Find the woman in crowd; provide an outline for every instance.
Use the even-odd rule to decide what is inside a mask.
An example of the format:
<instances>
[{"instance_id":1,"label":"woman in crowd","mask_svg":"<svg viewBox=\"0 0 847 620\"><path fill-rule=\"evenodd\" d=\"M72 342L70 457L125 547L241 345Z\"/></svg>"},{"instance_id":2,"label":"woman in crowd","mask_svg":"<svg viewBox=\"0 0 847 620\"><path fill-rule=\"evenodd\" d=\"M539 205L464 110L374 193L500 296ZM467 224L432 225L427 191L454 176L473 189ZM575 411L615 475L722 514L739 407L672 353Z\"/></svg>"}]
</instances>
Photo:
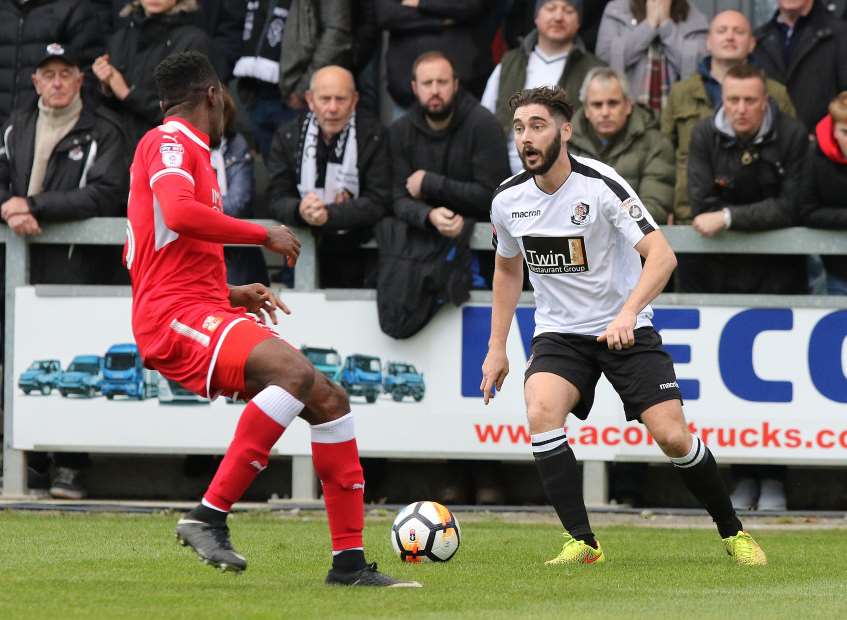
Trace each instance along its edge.
<instances>
[{"instance_id":1,"label":"woman in crowd","mask_svg":"<svg viewBox=\"0 0 847 620\"><path fill-rule=\"evenodd\" d=\"M596 54L614 69L624 73L631 87L634 100L660 112L672 84L695 73L699 59L705 52L708 23L704 15L687 0L613 0L605 8L598 35Z\"/></svg>"}]
</instances>

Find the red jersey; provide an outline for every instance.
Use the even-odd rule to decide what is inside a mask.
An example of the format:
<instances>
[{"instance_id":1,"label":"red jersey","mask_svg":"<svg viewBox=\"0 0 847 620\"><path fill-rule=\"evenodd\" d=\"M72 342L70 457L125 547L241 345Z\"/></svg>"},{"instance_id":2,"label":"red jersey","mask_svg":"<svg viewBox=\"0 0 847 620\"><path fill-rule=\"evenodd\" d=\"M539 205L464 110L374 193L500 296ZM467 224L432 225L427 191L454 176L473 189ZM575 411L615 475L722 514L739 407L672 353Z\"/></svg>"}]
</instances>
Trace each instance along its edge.
<instances>
[{"instance_id":1,"label":"red jersey","mask_svg":"<svg viewBox=\"0 0 847 620\"><path fill-rule=\"evenodd\" d=\"M222 243L261 244L268 238L265 227L224 215L222 211L222 199L215 172L210 162L209 138L180 117L168 117L162 125L147 132L137 146L132 164L128 208L127 239L124 250L124 261L130 272L133 293L132 328L143 356L162 336L175 317L189 312L212 308L230 309Z\"/></svg>"}]
</instances>

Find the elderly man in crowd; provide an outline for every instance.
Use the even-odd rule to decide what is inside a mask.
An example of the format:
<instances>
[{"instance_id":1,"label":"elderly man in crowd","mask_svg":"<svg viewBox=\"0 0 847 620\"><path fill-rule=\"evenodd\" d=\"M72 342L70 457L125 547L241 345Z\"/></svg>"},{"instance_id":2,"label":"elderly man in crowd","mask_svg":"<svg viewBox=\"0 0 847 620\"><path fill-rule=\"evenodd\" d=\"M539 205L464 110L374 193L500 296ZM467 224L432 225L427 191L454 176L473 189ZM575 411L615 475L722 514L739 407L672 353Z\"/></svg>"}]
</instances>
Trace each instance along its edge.
<instances>
[{"instance_id":1,"label":"elderly man in crowd","mask_svg":"<svg viewBox=\"0 0 847 620\"><path fill-rule=\"evenodd\" d=\"M270 182L270 212L274 218L288 225L309 226L318 238L321 287L361 287L367 283L373 285L375 258L358 247L372 236L374 224L383 217L390 198L390 168L384 131L377 120L356 112L358 98L352 74L340 66L328 66L313 73L310 88L305 95L309 110L291 123L280 128L274 136L269 162Z\"/></svg>"},{"instance_id":2,"label":"elderly man in crowd","mask_svg":"<svg viewBox=\"0 0 847 620\"><path fill-rule=\"evenodd\" d=\"M614 168L635 190L657 223L667 223L672 201L674 181L673 151L670 143L660 132L655 118L650 110L633 103L627 81L619 72L607 67L597 67L589 72L580 91L581 110L576 113L573 123L573 135L568 144L569 152L599 160Z\"/></svg>"},{"instance_id":3,"label":"elderly man in crowd","mask_svg":"<svg viewBox=\"0 0 847 620\"><path fill-rule=\"evenodd\" d=\"M106 109L81 97L83 76L76 53L58 43L51 43L44 48L31 81L39 97L36 104L17 109L0 130L0 214L8 226L19 236L39 235L43 223L84 219L90 217L124 215L128 180L128 157L125 139L118 120ZM106 246L36 245L31 248L30 282L36 283L81 284L113 284L127 279L120 262L120 247ZM85 455L57 453L52 460L56 470L50 489L53 496L80 500L86 494L78 473L88 460ZM44 453L30 454L31 488L46 484L50 462Z\"/></svg>"}]
</instances>

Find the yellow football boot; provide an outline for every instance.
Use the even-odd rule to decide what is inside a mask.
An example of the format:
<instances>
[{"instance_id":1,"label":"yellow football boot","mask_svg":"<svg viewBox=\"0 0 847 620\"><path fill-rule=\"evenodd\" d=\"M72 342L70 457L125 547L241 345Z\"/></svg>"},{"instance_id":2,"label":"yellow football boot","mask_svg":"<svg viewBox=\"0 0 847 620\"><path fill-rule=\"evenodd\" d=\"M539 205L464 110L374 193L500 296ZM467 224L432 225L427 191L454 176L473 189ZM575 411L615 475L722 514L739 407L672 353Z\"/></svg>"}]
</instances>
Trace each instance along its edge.
<instances>
[{"instance_id":1,"label":"yellow football boot","mask_svg":"<svg viewBox=\"0 0 847 620\"><path fill-rule=\"evenodd\" d=\"M744 566L760 566L767 565L767 558L763 550L756 542L751 535L743 531L739 531L736 535L722 539L727 552L734 560L738 564Z\"/></svg>"},{"instance_id":2,"label":"yellow football boot","mask_svg":"<svg viewBox=\"0 0 847 620\"><path fill-rule=\"evenodd\" d=\"M580 540L576 539L565 532L565 542L559 555L555 558L545 562L546 565L551 566L601 563L605 561L605 555L599 543L597 549L592 548L591 546Z\"/></svg>"}]
</instances>

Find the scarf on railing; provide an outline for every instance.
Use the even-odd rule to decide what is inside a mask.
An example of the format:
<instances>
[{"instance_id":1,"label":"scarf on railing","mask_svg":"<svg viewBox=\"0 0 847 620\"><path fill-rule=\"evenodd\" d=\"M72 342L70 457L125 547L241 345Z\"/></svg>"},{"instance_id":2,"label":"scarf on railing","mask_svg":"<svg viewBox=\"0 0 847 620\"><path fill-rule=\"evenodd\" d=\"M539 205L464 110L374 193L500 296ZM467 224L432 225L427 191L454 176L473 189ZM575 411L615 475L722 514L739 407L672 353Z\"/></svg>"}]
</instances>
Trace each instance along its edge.
<instances>
[{"instance_id":1,"label":"scarf on railing","mask_svg":"<svg viewBox=\"0 0 847 620\"><path fill-rule=\"evenodd\" d=\"M355 113L339 135L335 147L330 153L327 163L323 188L316 187L318 174L316 157L318 142L321 138L316 116L310 112L305 118L301 131L301 150L300 179L298 187L301 198L312 192L316 193L326 205L335 202L338 194L345 191L353 198L359 197L359 178L357 162L356 120Z\"/></svg>"}]
</instances>

